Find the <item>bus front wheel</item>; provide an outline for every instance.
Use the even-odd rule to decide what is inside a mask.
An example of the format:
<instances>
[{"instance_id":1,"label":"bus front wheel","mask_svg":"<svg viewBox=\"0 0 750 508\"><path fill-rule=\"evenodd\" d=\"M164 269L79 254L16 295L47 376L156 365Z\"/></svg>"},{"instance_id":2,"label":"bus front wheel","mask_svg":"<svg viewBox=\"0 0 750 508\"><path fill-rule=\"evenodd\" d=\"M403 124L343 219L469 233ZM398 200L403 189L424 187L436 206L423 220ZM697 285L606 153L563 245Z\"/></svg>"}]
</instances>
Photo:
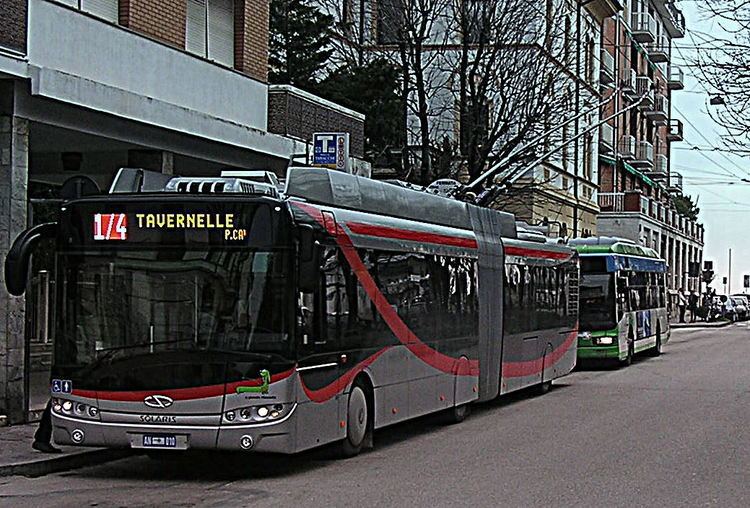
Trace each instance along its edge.
<instances>
[{"instance_id":1,"label":"bus front wheel","mask_svg":"<svg viewBox=\"0 0 750 508\"><path fill-rule=\"evenodd\" d=\"M634 342L631 338L630 340L629 338L628 343L627 355L625 359L620 361L621 366L628 366L632 364L634 353Z\"/></svg>"},{"instance_id":2,"label":"bus front wheel","mask_svg":"<svg viewBox=\"0 0 750 508\"><path fill-rule=\"evenodd\" d=\"M655 357L661 355L662 351L662 346L661 333L659 328L657 328L657 333L655 346L651 349L650 354L650 355Z\"/></svg>"},{"instance_id":3,"label":"bus front wheel","mask_svg":"<svg viewBox=\"0 0 750 508\"><path fill-rule=\"evenodd\" d=\"M341 455L344 457L351 457L359 454L364 444L367 432L368 424L368 409L367 398L362 387L355 383L350 393L347 411L347 416L346 427L347 431L346 436L341 443Z\"/></svg>"}]
</instances>

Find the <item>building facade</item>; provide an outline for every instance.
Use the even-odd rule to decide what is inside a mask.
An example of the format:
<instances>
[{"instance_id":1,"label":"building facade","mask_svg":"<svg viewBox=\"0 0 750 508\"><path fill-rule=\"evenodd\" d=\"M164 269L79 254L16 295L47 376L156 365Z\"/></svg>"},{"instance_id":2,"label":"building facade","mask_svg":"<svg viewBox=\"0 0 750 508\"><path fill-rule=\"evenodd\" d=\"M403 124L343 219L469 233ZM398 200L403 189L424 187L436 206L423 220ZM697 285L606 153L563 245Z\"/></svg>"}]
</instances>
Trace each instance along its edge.
<instances>
[{"instance_id":1,"label":"building facade","mask_svg":"<svg viewBox=\"0 0 750 508\"><path fill-rule=\"evenodd\" d=\"M269 0L5 0L0 3L0 262L19 233L28 227L54 219L59 202L61 184L72 176L86 176L105 189L119 168L129 166L182 175L218 175L222 169L266 169L282 176L291 161L305 159L310 150L308 132L289 123L362 134L363 116L288 87L283 93L296 98L293 110L285 111L280 124L268 81ZM47 245L35 259L26 298L8 296L0 269L0 414L17 423L34 417L47 401L53 334L49 320L54 307L52 248Z\"/></svg>"},{"instance_id":2,"label":"building facade","mask_svg":"<svg viewBox=\"0 0 750 508\"><path fill-rule=\"evenodd\" d=\"M674 40L685 36L685 18L673 1L655 0L625 0L621 13L605 21L602 39L600 79L608 87L604 97L612 99L603 107L602 118L627 110L601 126L599 132L599 205L601 212L597 221L599 234L624 237L656 250L669 264L668 284L671 289L700 290L700 278L689 276L691 263L702 263L703 238L704 234L702 225L677 213L673 198L682 194L682 176L671 168L670 145L683 139L683 125L679 119L673 118L670 105L672 92L683 88L683 71L671 63Z\"/></svg>"}]
</instances>

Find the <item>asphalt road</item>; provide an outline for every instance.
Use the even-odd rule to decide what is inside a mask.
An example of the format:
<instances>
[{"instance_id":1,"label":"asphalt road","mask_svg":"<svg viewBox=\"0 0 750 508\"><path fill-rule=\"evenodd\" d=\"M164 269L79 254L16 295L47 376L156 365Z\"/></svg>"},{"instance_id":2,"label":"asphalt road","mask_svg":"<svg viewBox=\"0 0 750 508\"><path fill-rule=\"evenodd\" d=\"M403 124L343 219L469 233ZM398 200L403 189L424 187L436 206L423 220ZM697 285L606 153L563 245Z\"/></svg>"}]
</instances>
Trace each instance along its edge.
<instances>
[{"instance_id":1,"label":"asphalt road","mask_svg":"<svg viewBox=\"0 0 750 508\"><path fill-rule=\"evenodd\" d=\"M0 479L0 506L204 506L453 506L457 505L490 506L750 506L750 368L750 327L745 323L714 330L678 330L660 358L638 358L630 368L580 370L558 382L546 396L516 395L478 407L461 425L443 426L432 417L376 432L375 449L350 460L331 460L324 451L291 457L199 455L188 461L156 462L141 455L98 466L37 478L13 477Z\"/></svg>"}]
</instances>

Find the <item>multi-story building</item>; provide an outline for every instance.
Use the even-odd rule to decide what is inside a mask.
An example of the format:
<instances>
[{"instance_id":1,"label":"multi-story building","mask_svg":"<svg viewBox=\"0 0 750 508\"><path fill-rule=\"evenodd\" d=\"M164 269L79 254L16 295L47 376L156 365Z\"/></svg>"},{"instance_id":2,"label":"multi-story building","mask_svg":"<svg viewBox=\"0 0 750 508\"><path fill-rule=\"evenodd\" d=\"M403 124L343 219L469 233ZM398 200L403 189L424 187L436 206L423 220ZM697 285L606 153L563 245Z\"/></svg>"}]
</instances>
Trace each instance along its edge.
<instances>
[{"instance_id":1,"label":"multi-story building","mask_svg":"<svg viewBox=\"0 0 750 508\"><path fill-rule=\"evenodd\" d=\"M672 143L681 141L683 136L683 122L672 117L670 105L672 92L683 88L683 71L671 63L673 47L672 40L685 36L685 18L674 1L654 0L626 0L622 11L616 16L605 20L603 31L600 76L607 97L612 99L603 109L603 118L635 106L601 126L599 133L599 204L601 211L597 221L599 234L625 237L657 250L668 262L670 269L668 283L671 289L700 289L699 278L689 276L690 263L702 262L703 225L677 214L672 198L682 193L682 176L671 168L670 148Z\"/></svg>"},{"instance_id":2,"label":"multi-story building","mask_svg":"<svg viewBox=\"0 0 750 508\"><path fill-rule=\"evenodd\" d=\"M0 261L4 258L13 239L26 228L54 217L62 182L75 175L88 176L102 188L108 185L118 168L125 166L146 168L172 174L217 174L224 168L264 168L282 174L292 157L307 154L312 131L346 130L352 135L351 154L362 157L363 116L290 87L273 87L267 83L269 12L268 0L3 0L0 4ZM50 256L39 255L35 263L31 285L26 298L11 298L5 291L0 269L0 415L7 415L11 422L22 421L47 402L52 333L48 316L54 308Z\"/></svg>"}]
</instances>

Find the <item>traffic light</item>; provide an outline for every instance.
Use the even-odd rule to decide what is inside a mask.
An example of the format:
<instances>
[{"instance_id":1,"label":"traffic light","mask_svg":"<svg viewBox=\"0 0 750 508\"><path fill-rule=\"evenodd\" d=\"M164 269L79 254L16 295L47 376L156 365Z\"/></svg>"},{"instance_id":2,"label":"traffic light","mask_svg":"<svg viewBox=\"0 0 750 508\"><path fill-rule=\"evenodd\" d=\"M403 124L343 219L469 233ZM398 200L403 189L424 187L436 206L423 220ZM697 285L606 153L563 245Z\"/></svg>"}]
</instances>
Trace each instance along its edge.
<instances>
[{"instance_id":1,"label":"traffic light","mask_svg":"<svg viewBox=\"0 0 750 508\"><path fill-rule=\"evenodd\" d=\"M728 282L728 278L727 277L723 277L722 281L723 280L722 284L723 283L725 286Z\"/></svg>"},{"instance_id":2,"label":"traffic light","mask_svg":"<svg viewBox=\"0 0 750 508\"><path fill-rule=\"evenodd\" d=\"M695 261L697 262L689 262L688 267L688 276L691 277L699 277L701 272L700 267L700 262Z\"/></svg>"}]
</instances>

